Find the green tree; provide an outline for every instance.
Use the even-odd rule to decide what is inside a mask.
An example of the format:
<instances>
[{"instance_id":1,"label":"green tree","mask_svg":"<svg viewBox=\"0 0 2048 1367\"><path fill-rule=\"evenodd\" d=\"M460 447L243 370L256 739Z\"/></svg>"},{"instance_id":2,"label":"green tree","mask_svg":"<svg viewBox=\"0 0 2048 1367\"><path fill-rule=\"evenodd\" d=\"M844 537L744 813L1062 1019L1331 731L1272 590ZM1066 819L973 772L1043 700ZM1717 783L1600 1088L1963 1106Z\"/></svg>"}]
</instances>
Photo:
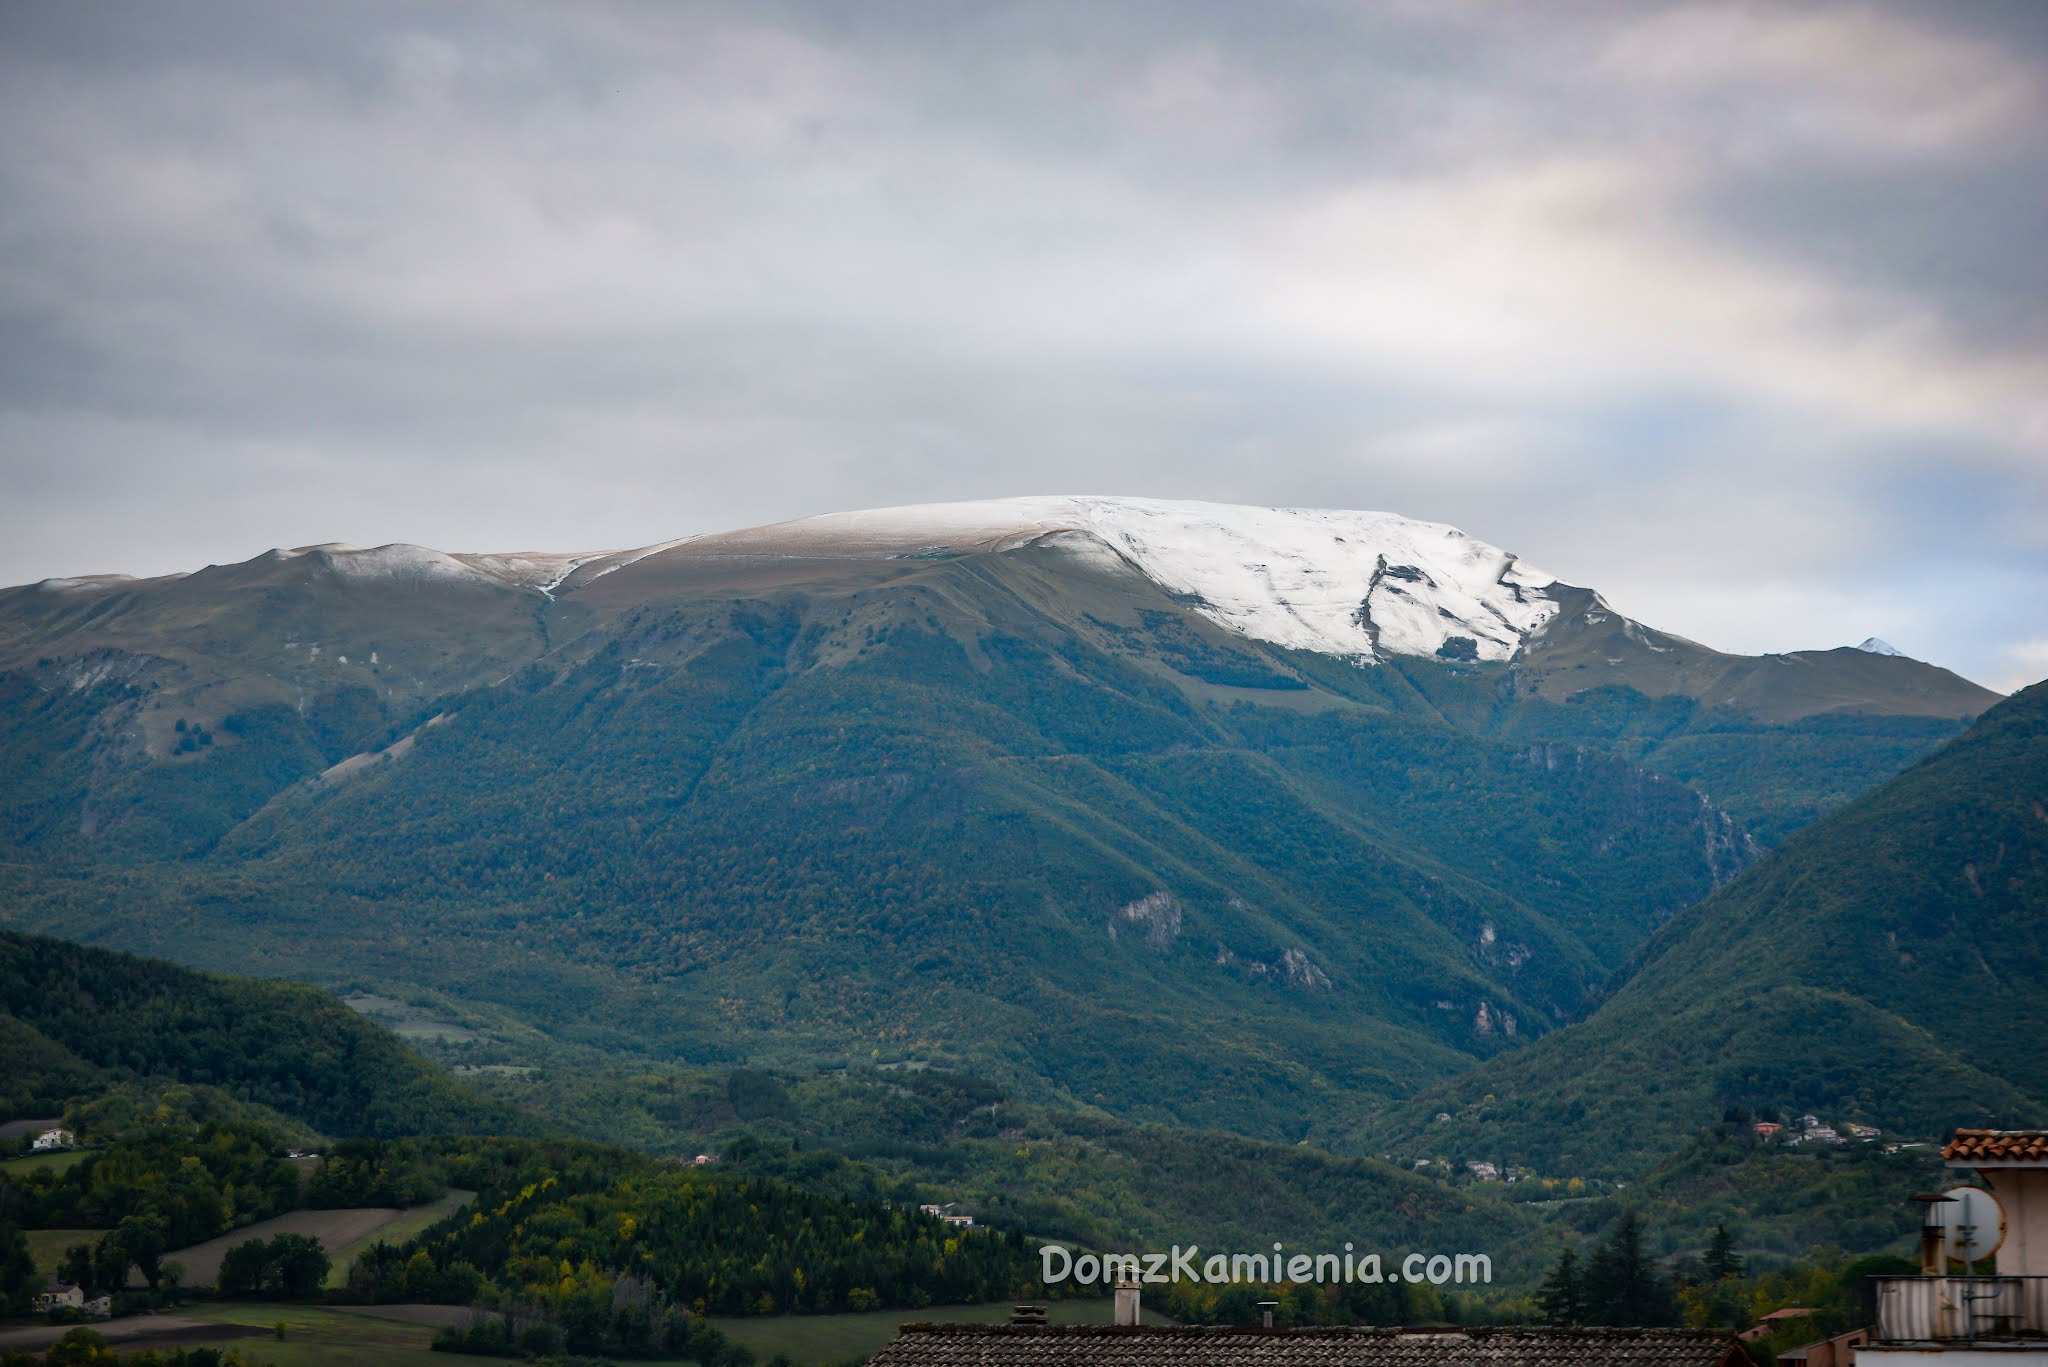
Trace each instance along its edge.
<instances>
[{"instance_id":1,"label":"green tree","mask_svg":"<svg viewBox=\"0 0 2048 1367\"><path fill-rule=\"evenodd\" d=\"M89 1295L96 1293L98 1282L92 1246L88 1244L68 1246L59 1263L56 1277L59 1281L79 1286Z\"/></svg>"},{"instance_id":2,"label":"green tree","mask_svg":"<svg viewBox=\"0 0 2048 1367\"><path fill-rule=\"evenodd\" d=\"M16 1226L10 1223L0 1223L0 1313L14 1314L26 1312L32 1303L38 1282L37 1269L29 1250L26 1238Z\"/></svg>"},{"instance_id":3,"label":"green tree","mask_svg":"<svg viewBox=\"0 0 2048 1367\"><path fill-rule=\"evenodd\" d=\"M96 1331L80 1326L70 1330L47 1350L43 1360L47 1367L86 1367L90 1364L111 1363L117 1360L109 1348L106 1339Z\"/></svg>"},{"instance_id":4,"label":"green tree","mask_svg":"<svg viewBox=\"0 0 2048 1367\"><path fill-rule=\"evenodd\" d=\"M282 1232L269 1241L251 1240L227 1251L216 1280L216 1289L223 1294L257 1294L274 1298L296 1298L314 1295L323 1287L331 1262L318 1239Z\"/></svg>"},{"instance_id":5,"label":"green tree","mask_svg":"<svg viewBox=\"0 0 2048 1367\"><path fill-rule=\"evenodd\" d=\"M1585 1318L1585 1300L1576 1251L1568 1246L1561 1251L1556 1265L1541 1287L1539 1297L1543 1320L1547 1324L1562 1326L1578 1324Z\"/></svg>"},{"instance_id":6,"label":"green tree","mask_svg":"<svg viewBox=\"0 0 2048 1367\"><path fill-rule=\"evenodd\" d=\"M152 1210L124 1217L113 1234L130 1261L138 1268L152 1291L159 1290L162 1279L161 1257L166 1248L167 1234L165 1220Z\"/></svg>"},{"instance_id":7,"label":"green tree","mask_svg":"<svg viewBox=\"0 0 2048 1367\"><path fill-rule=\"evenodd\" d=\"M125 1287L132 1260L119 1231L115 1230L101 1236L94 1246L92 1252L93 1285L99 1293L118 1293Z\"/></svg>"},{"instance_id":8,"label":"green tree","mask_svg":"<svg viewBox=\"0 0 2048 1367\"><path fill-rule=\"evenodd\" d=\"M1733 1242L1724 1224L1717 1224L1704 1260L1708 1275L1715 1281L1744 1275L1744 1260L1734 1252Z\"/></svg>"},{"instance_id":9,"label":"green tree","mask_svg":"<svg viewBox=\"0 0 2048 1367\"><path fill-rule=\"evenodd\" d=\"M268 1254L267 1244L260 1239L253 1239L228 1249L222 1259L216 1278L215 1289L223 1295L250 1294L259 1289Z\"/></svg>"},{"instance_id":10,"label":"green tree","mask_svg":"<svg viewBox=\"0 0 2048 1367\"><path fill-rule=\"evenodd\" d=\"M1676 1302L1668 1282L1658 1273L1645 1246L1639 1217L1633 1209L1626 1211L1612 1234L1593 1252L1584 1277L1585 1318L1591 1323L1614 1326L1664 1326L1677 1322Z\"/></svg>"},{"instance_id":11,"label":"green tree","mask_svg":"<svg viewBox=\"0 0 2048 1367\"><path fill-rule=\"evenodd\" d=\"M291 1297L304 1297L317 1294L324 1284L332 1263L318 1239L289 1233L281 1233L271 1240L264 1288L273 1294Z\"/></svg>"}]
</instances>

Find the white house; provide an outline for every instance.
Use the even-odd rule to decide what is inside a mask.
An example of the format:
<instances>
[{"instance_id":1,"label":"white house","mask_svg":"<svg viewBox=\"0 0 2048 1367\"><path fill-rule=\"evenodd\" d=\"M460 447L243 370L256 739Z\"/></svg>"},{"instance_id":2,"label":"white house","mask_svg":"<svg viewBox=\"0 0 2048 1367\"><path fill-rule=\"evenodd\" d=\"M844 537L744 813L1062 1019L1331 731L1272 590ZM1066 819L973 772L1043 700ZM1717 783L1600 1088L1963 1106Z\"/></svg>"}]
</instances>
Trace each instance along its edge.
<instances>
[{"instance_id":1,"label":"white house","mask_svg":"<svg viewBox=\"0 0 2048 1367\"><path fill-rule=\"evenodd\" d=\"M45 1152L72 1148L76 1140L72 1132L59 1128L53 1128L37 1135L32 1141L31 1148L33 1152Z\"/></svg>"},{"instance_id":2,"label":"white house","mask_svg":"<svg viewBox=\"0 0 2048 1367\"><path fill-rule=\"evenodd\" d=\"M1951 1277L1938 1236L1930 1246L1929 1272L1918 1277L1878 1278L1877 1324L1871 1341L1856 1348L1857 1360L1866 1367L2018 1367L2022 1364L2048 1364L2048 1130L2006 1131L1959 1129L1942 1153L1951 1168L1973 1169L1988 1181L2002 1217L2002 1238L1995 1235L1994 1274Z\"/></svg>"}]
</instances>

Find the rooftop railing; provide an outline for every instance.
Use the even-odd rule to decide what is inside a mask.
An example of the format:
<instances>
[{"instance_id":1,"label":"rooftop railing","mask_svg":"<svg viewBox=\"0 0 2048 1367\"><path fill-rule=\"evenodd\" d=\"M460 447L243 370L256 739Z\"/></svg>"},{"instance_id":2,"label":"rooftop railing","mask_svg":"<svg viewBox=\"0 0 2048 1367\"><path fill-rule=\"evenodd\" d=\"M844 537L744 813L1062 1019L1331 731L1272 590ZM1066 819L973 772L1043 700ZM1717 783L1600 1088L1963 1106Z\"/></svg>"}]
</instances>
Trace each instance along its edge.
<instances>
[{"instance_id":1,"label":"rooftop railing","mask_svg":"<svg viewBox=\"0 0 2048 1367\"><path fill-rule=\"evenodd\" d=\"M1883 1342L1960 1342L2021 1339L2048 1339L2048 1276L1925 1276L1876 1278L1876 1340Z\"/></svg>"}]
</instances>

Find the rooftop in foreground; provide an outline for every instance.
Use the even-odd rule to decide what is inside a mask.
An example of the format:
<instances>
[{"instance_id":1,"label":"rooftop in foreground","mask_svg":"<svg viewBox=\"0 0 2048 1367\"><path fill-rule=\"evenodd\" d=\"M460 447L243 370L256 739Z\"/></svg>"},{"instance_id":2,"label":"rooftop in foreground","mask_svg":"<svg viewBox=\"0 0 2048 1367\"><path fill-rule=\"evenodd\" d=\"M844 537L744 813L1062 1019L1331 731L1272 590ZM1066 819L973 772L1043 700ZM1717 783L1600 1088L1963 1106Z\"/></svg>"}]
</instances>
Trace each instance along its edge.
<instances>
[{"instance_id":1,"label":"rooftop in foreground","mask_svg":"<svg viewBox=\"0 0 2048 1367\"><path fill-rule=\"evenodd\" d=\"M2031 1164L2037 1163L2048 1165L2048 1130L1999 1130L1958 1128L1950 1142L1944 1146L1942 1156L1948 1163Z\"/></svg>"},{"instance_id":2,"label":"rooftop in foreground","mask_svg":"<svg viewBox=\"0 0 2048 1367\"><path fill-rule=\"evenodd\" d=\"M1719 1332L1647 1329L1484 1327L1268 1329L1215 1327L905 1324L899 1337L872 1361L871 1367L1182 1367L1446 1367L1470 1363L1483 1367L1731 1367L1747 1361L1731 1339Z\"/></svg>"}]
</instances>

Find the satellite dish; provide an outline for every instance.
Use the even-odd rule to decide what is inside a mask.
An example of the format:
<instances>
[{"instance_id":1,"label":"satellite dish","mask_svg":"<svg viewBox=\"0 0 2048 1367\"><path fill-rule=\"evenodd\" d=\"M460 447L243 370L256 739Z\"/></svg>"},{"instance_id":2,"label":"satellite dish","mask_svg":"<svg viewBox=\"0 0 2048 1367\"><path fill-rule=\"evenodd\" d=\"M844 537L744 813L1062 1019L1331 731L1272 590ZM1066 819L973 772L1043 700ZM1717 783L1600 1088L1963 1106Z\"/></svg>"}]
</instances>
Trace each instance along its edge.
<instances>
[{"instance_id":1,"label":"satellite dish","mask_svg":"<svg viewBox=\"0 0 2048 1367\"><path fill-rule=\"evenodd\" d=\"M1943 1193L1948 1200L1933 1207L1935 1217L1943 1231L1943 1249L1948 1258L1969 1264L1991 1257L2003 1243L2006 1230L2004 1212L1990 1191L1970 1186L1956 1186Z\"/></svg>"}]
</instances>

